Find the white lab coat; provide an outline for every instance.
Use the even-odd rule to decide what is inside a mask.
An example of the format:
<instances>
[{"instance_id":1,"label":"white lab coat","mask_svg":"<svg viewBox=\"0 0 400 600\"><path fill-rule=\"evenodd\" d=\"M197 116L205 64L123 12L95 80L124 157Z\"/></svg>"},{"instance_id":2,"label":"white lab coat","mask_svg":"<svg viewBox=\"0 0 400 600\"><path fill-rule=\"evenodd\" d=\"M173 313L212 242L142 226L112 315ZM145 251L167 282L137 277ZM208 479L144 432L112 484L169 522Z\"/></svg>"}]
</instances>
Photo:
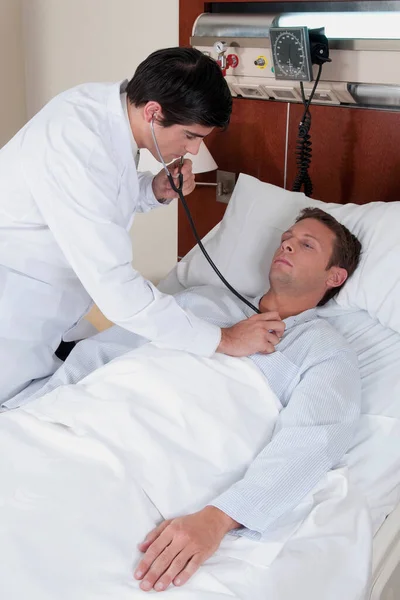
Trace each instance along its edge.
<instances>
[{"instance_id":1,"label":"white lab coat","mask_svg":"<svg viewBox=\"0 0 400 600\"><path fill-rule=\"evenodd\" d=\"M108 319L129 330L159 343L207 356L212 355L220 341L220 329L182 310L172 297L162 294L131 267L132 253L129 231L135 213L147 211L160 205L152 194L152 174L138 174L132 154L130 131L122 108L120 94L127 84L84 84L53 98L0 152L0 401L10 398L32 380L49 375L56 367L53 354L63 337L89 309L93 299Z\"/></svg>"}]
</instances>

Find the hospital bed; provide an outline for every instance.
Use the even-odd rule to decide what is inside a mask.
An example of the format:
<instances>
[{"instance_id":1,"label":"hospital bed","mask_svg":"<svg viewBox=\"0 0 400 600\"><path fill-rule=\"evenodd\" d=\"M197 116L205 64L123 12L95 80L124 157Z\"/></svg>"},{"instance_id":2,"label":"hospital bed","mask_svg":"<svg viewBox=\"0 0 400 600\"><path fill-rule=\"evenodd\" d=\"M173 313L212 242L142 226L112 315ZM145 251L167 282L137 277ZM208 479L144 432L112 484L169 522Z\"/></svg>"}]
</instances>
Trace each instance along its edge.
<instances>
[{"instance_id":1,"label":"hospital bed","mask_svg":"<svg viewBox=\"0 0 400 600\"><path fill-rule=\"evenodd\" d=\"M206 247L216 263L233 286L250 297L263 292L271 255L280 239L281 232L289 226L302 208L310 205L322 206L351 228L362 239L364 252L359 270L344 288L337 300L320 309L320 313L344 334L359 354L363 383L363 406L359 429L348 457L349 479L356 492L346 512L346 503L336 522L332 513L332 530L315 543L297 532L268 568L270 588L265 590L266 596L286 600L312 600L342 597L348 600L398 600L400 596L400 404L400 379L398 367L400 363L400 315L398 311L398 248L396 237L400 220L400 203L359 206L324 204L261 182L251 177L241 175L223 220L205 238ZM195 247L158 286L164 292L175 293L196 285L221 285ZM366 512L370 513L374 536L371 581L368 561L370 533L365 517ZM181 594L186 598L214 598L212 594L195 595L182 589ZM390 257L392 268L381 261ZM345 564L348 556L352 557L353 564ZM346 548L352 545L353 551L348 554ZM321 564L315 568L321 555ZM365 511L365 501L370 511Z\"/></svg>"},{"instance_id":2,"label":"hospital bed","mask_svg":"<svg viewBox=\"0 0 400 600\"><path fill-rule=\"evenodd\" d=\"M395 600L399 597L400 582L400 504L398 504L375 535L373 551L372 584L371 600Z\"/></svg>"},{"instance_id":3,"label":"hospital bed","mask_svg":"<svg viewBox=\"0 0 400 600\"><path fill-rule=\"evenodd\" d=\"M400 218L400 203L373 203L361 206L325 204L262 182L251 177L240 175L233 197L223 219L205 238L205 246L230 283L243 293L254 296L262 291L262 283L281 233L292 222L301 209L307 206L318 206L330 212L357 234L363 243L363 256L361 264L352 281L347 283L337 300L319 310L321 315L329 319L355 347L360 359L364 390L362 418L356 441L349 454L349 463L354 477L367 499L371 511L374 535L370 600L400 600L400 308L400 277L399 273L400 247L396 239ZM194 285L208 284L221 285L196 246L177 266L160 285L161 290L173 293Z\"/></svg>"},{"instance_id":4,"label":"hospital bed","mask_svg":"<svg viewBox=\"0 0 400 600\"><path fill-rule=\"evenodd\" d=\"M340 309L363 309L366 313L364 334L360 323L359 353L364 385L363 414L357 443L348 455L355 479L359 477L362 460L373 469L378 466L367 486L366 468L358 481L371 509L374 532L374 540L370 599L375 600L398 600L400 596L400 492L398 429L400 413L400 358L398 351L379 349L384 330L376 329L367 342L368 315L393 331L394 338L400 334L400 281L398 275L399 246L395 233L399 225L399 202L390 207L377 203L375 207L331 206L334 212L360 236L368 251L355 278L345 286L330 317L346 336L354 325L351 314L339 316ZM275 168L286 182L286 173L294 170L295 156L285 157L285 174L270 162L277 148L284 145L279 132L294 140L292 124L300 121L302 112L293 113L294 106L287 106L289 126L277 125L276 130L270 127L255 145L247 136L265 123L278 122L283 117L276 102L268 102L268 98L290 98L290 102L297 102L298 81L274 79L273 70L259 70L256 54L270 62L269 49L252 48L254 40L242 45L239 38L251 35L276 15L246 13L245 2L241 4L241 15L224 14L222 7L199 16L201 2L186 7L181 22L181 38L214 55L217 40L232 39L236 41L225 52L239 55L238 68L227 68L227 80L234 94L246 98L263 98L263 102L236 101L235 133L230 136L230 145L235 148L235 157L223 161L236 173L244 164L252 165L253 173L273 181ZM378 165L382 146L385 159L392 154L381 125L386 116L395 132L396 113L363 112L357 126L347 110L335 111L331 108L321 112L317 127L313 126L313 142L319 150L314 156L313 176L324 198L341 198L344 203L351 197L357 202L368 201L368 194L391 199L392 192L383 189L396 174L396 168L389 168L382 179ZM273 229L281 230L304 205L300 197L254 182L241 180L243 204L236 202L230 206L222 224L210 232L206 247L227 279L243 293L257 293L261 273L267 273L268 264L271 248L267 239L278 241ZM361 90L367 82L375 83L382 70L369 68L362 74L362 53L352 44L352 52L342 52L333 46L331 38L332 63L323 69L321 89L333 91L336 85L349 94L348 80L359 81ZM211 282L218 286L217 279L207 273L199 253L194 251L178 265L175 283L171 275L165 289L178 283L188 285ZM373 117L378 123L370 149L378 151L371 167L367 167L365 152L355 152L353 158L362 164L359 168L343 154L346 127L351 120L355 148L363 137L362 132L373 130L368 123ZM374 361L376 381L392 370L390 384L372 393L373 369L368 372L367 360ZM294 3L279 4L281 12L314 11L310 2L297 10ZM335 12L335 3L324 3L325 14L318 24L328 27L329 11ZM360 11L357 17L365 16L370 7L351 3L351 10ZM397 52L392 57L393 69L387 71L388 83L393 85ZM214 142L217 161L225 157L226 149ZM368 344L377 343L376 356L365 354ZM380 52L368 52L369 59L382 60ZM254 128L249 126L252 110L258 117ZM386 227L381 227L385 219L378 215L387 211ZM377 229L373 236L374 212L377 216ZM375 27L370 37L382 38ZM252 23L252 34L246 33L246 24ZM297 22L307 23L307 12ZM335 100L326 96L327 104L335 105ZM318 119L318 108L314 107L313 118ZM276 83L284 86L275 94ZM343 97L336 104L348 104ZM323 151L327 139L329 154ZM246 265L247 272L241 272L240 265ZM382 251L385 236L390 238ZM192 39L188 29L193 22ZM382 5L371 10L386 10ZM336 131L341 132L336 146ZM362 446L366 454L357 454ZM267 236L258 223L269 231ZM345 18L336 21L344 26ZM375 176L379 182L374 191ZM381 89L389 92L389 84ZM352 185L340 185L350 180ZM246 242L240 243L241 234ZM365 335L365 345L360 341Z\"/></svg>"}]
</instances>

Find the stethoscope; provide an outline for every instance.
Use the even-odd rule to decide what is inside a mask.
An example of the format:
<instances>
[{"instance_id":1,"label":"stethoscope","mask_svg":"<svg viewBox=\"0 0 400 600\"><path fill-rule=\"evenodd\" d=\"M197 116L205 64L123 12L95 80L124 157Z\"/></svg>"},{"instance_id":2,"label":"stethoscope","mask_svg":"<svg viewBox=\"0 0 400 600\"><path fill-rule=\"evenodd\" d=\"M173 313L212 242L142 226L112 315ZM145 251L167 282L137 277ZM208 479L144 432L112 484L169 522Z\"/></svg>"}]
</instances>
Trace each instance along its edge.
<instances>
[{"instance_id":1,"label":"stethoscope","mask_svg":"<svg viewBox=\"0 0 400 600\"><path fill-rule=\"evenodd\" d=\"M190 212L183 194L183 175L181 171L184 159L182 155L180 159L178 179L178 184L177 186L163 158L155 135L154 126L155 115L154 113L150 123L153 140L159 159L166 173L170 186L180 199L188 219L197 243L206 259L220 279L228 289L255 312L260 315L261 311L239 293L233 287L224 277L216 266L207 252L197 232Z\"/></svg>"}]
</instances>

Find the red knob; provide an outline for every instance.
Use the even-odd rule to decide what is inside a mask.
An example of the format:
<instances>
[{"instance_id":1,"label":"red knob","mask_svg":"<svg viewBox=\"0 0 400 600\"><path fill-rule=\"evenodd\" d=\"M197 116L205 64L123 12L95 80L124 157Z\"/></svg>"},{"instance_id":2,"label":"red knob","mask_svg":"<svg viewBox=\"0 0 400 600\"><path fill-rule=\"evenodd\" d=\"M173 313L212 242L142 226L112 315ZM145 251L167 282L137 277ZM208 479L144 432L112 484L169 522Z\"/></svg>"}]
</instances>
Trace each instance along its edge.
<instances>
[{"instance_id":1,"label":"red knob","mask_svg":"<svg viewBox=\"0 0 400 600\"><path fill-rule=\"evenodd\" d=\"M227 57L227 65L230 67L234 68L238 67L239 63L239 57L235 54L229 54Z\"/></svg>"}]
</instances>

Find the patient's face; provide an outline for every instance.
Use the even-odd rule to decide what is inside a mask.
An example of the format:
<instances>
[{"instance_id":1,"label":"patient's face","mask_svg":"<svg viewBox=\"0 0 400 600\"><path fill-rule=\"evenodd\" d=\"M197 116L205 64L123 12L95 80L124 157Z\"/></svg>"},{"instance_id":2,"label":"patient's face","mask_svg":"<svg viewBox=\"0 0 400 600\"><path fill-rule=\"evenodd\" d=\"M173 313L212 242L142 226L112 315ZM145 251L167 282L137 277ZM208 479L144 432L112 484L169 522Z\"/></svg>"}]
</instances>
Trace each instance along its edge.
<instances>
[{"instance_id":1,"label":"patient's face","mask_svg":"<svg viewBox=\"0 0 400 600\"><path fill-rule=\"evenodd\" d=\"M321 298L330 286L331 269L327 269L332 253L335 241L335 234L321 222L311 218L302 220L294 225L282 235L281 245L275 253L270 272L270 286L280 292L286 290L299 295L320 292Z\"/></svg>"}]
</instances>

